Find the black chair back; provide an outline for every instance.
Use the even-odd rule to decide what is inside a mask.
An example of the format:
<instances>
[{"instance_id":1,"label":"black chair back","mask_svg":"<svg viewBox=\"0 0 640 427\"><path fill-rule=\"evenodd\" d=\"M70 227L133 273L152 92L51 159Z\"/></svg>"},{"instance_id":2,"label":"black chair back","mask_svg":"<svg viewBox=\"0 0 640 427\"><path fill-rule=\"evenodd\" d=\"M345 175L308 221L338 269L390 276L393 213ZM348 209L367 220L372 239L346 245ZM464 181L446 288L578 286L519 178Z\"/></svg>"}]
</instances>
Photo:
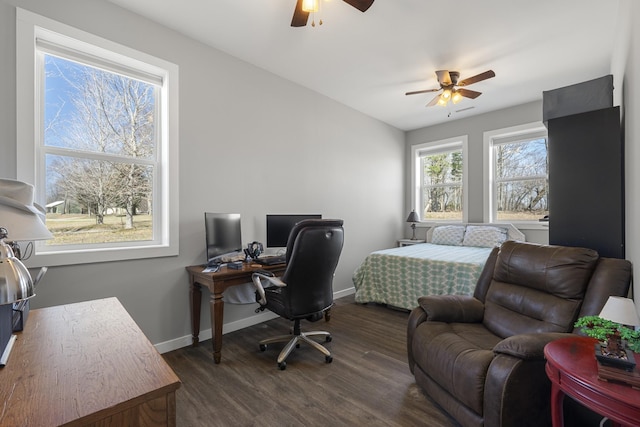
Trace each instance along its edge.
<instances>
[{"instance_id":1,"label":"black chair back","mask_svg":"<svg viewBox=\"0 0 640 427\"><path fill-rule=\"evenodd\" d=\"M282 302L291 318L305 318L309 316L316 316L333 305L333 279L343 245L344 238L343 221L328 219L309 219L297 223L291 231L288 239L286 257L288 267L280 279L288 285L280 289L282 293Z\"/></svg>"}]
</instances>

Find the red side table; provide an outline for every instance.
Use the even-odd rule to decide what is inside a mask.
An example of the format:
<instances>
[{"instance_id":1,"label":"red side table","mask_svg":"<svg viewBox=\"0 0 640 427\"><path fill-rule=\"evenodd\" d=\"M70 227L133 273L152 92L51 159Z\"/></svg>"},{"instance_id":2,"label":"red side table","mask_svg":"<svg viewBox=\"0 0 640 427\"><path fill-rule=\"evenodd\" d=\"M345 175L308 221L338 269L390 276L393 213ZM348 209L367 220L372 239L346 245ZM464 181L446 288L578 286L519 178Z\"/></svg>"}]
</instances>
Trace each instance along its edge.
<instances>
[{"instance_id":1,"label":"red side table","mask_svg":"<svg viewBox=\"0 0 640 427\"><path fill-rule=\"evenodd\" d=\"M545 346L544 353L547 360L546 369L547 374L552 383L551 394L551 402L552 422L554 427L563 426L563 399L566 394L590 409L610 419L613 426L640 426L640 390L635 389L630 386L613 382L608 382L598 379L597 366L594 349L596 339L577 336L564 338L551 342Z\"/></svg>"}]
</instances>

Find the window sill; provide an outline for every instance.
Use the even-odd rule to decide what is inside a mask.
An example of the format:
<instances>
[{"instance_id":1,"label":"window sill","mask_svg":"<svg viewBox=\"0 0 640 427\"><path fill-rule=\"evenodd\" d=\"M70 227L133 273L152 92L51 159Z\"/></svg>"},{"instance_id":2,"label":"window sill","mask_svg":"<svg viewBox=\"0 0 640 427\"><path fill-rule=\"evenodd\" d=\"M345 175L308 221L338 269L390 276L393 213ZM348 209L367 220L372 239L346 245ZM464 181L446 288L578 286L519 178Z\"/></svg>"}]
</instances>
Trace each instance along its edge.
<instances>
[{"instance_id":1,"label":"window sill","mask_svg":"<svg viewBox=\"0 0 640 427\"><path fill-rule=\"evenodd\" d=\"M510 223L516 228L520 230L549 230L548 222L537 222L533 221L519 222L511 222L505 221L503 222L495 222L495 224L506 223ZM440 225L449 224L465 224L461 221L423 221L425 222L416 223L416 228L423 228L425 229ZM472 224L474 222L469 222Z\"/></svg>"},{"instance_id":2,"label":"window sill","mask_svg":"<svg viewBox=\"0 0 640 427\"><path fill-rule=\"evenodd\" d=\"M511 222L511 224L515 227L520 230L544 230L548 231L549 227L547 222Z\"/></svg>"}]
</instances>

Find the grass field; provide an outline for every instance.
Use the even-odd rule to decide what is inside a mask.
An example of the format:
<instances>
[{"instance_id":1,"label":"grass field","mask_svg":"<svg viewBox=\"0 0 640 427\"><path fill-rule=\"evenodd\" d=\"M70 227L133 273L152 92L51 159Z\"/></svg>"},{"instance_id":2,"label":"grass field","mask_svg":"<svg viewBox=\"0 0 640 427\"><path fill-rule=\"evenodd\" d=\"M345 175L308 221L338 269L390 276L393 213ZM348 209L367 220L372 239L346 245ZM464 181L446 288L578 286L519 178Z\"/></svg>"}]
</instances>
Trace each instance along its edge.
<instances>
[{"instance_id":1,"label":"grass field","mask_svg":"<svg viewBox=\"0 0 640 427\"><path fill-rule=\"evenodd\" d=\"M53 245L74 244L83 244L130 241L152 240L152 215L134 215L133 229L125 229L125 217L120 215L105 215L103 224L97 224L95 216L76 214L46 214L46 225L55 237L46 243Z\"/></svg>"}]
</instances>

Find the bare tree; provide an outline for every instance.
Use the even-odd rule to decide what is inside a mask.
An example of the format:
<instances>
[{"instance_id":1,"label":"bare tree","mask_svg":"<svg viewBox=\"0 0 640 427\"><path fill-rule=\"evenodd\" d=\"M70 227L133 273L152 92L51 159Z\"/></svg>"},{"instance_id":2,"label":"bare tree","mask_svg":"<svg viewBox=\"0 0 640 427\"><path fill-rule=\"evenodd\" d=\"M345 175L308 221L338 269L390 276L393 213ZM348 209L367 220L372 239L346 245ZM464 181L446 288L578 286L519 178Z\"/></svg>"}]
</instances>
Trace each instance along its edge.
<instances>
[{"instance_id":1,"label":"bare tree","mask_svg":"<svg viewBox=\"0 0 640 427\"><path fill-rule=\"evenodd\" d=\"M59 139L64 147L74 150L69 156L57 156L51 162L51 169L58 177L56 184L59 190L73 197L91 212L95 212L98 223L102 223L104 214L111 208L123 208L126 214L125 228L131 228L138 204L149 199L153 172L136 159L149 159L154 153L154 115L155 87L149 84L113 73L86 66L74 66L57 69L73 92L71 99L73 110L65 122ZM83 157L74 157L73 152L83 152Z\"/></svg>"}]
</instances>

